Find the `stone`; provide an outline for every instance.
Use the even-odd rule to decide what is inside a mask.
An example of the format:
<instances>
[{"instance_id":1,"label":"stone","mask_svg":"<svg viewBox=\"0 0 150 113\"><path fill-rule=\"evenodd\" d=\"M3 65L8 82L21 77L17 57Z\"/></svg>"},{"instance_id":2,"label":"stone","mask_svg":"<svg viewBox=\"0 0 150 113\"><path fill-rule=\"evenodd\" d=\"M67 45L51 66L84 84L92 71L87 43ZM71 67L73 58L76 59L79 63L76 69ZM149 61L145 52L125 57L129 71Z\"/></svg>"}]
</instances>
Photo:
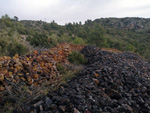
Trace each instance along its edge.
<instances>
[{"instance_id":1,"label":"stone","mask_svg":"<svg viewBox=\"0 0 150 113\"><path fill-rule=\"evenodd\" d=\"M99 80L94 78L93 77L93 81L95 84L99 84Z\"/></svg>"},{"instance_id":2,"label":"stone","mask_svg":"<svg viewBox=\"0 0 150 113\"><path fill-rule=\"evenodd\" d=\"M0 80L1 82L4 81L4 75L2 74L0 74Z\"/></svg>"},{"instance_id":3,"label":"stone","mask_svg":"<svg viewBox=\"0 0 150 113\"><path fill-rule=\"evenodd\" d=\"M66 109L66 106L62 105L61 104L58 108L61 113L65 113Z\"/></svg>"},{"instance_id":4,"label":"stone","mask_svg":"<svg viewBox=\"0 0 150 113\"><path fill-rule=\"evenodd\" d=\"M45 102L41 100L41 101L38 102L33 105L35 107L39 106Z\"/></svg>"},{"instance_id":5,"label":"stone","mask_svg":"<svg viewBox=\"0 0 150 113\"><path fill-rule=\"evenodd\" d=\"M65 90L63 86L61 86L58 91L59 94L61 95L65 93Z\"/></svg>"},{"instance_id":6,"label":"stone","mask_svg":"<svg viewBox=\"0 0 150 113\"><path fill-rule=\"evenodd\" d=\"M47 106L50 106L48 105L52 104L52 100L48 97L46 95L45 100L46 101L44 101Z\"/></svg>"},{"instance_id":7,"label":"stone","mask_svg":"<svg viewBox=\"0 0 150 113\"><path fill-rule=\"evenodd\" d=\"M120 111L124 111L130 113L134 112L133 111L133 110L130 106L126 104L122 104L121 108L120 106Z\"/></svg>"},{"instance_id":8,"label":"stone","mask_svg":"<svg viewBox=\"0 0 150 113\"><path fill-rule=\"evenodd\" d=\"M6 87L0 86L0 91L3 91L5 88Z\"/></svg>"},{"instance_id":9,"label":"stone","mask_svg":"<svg viewBox=\"0 0 150 113\"><path fill-rule=\"evenodd\" d=\"M74 113L80 113L75 107L74 109Z\"/></svg>"},{"instance_id":10,"label":"stone","mask_svg":"<svg viewBox=\"0 0 150 113\"><path fill-rule=\"evenodd\" d=\"M83 112L86 113L92 113L87 109Z\"/></svg>"}]
</instances>

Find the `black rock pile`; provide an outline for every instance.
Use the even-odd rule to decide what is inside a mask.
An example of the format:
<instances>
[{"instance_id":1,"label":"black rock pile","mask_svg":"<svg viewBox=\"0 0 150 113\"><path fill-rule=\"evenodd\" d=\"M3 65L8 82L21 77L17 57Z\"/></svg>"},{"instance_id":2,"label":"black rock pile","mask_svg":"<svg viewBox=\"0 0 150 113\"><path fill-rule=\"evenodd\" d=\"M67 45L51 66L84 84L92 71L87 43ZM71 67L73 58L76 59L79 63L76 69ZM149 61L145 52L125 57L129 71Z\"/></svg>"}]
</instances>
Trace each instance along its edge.
<instances>
[{"instance_id":1,"label":"black rock pile","mask_svg":"<svg viewBox=\"0 0 150 113\"><path fill-rule=\"evenodd\" d=\"M81 51L88 59L88 63L86 68L76 77L71 79L67 84L63 85L54 93L49 94L44 98L33 103L29 109L33 112L38 113L150 113L150 64L138 56L132 53L127 52L121 53L113 53L106 51L102 51L95 47L91 46L87 46Z\"/></svg>"}]
</instances>

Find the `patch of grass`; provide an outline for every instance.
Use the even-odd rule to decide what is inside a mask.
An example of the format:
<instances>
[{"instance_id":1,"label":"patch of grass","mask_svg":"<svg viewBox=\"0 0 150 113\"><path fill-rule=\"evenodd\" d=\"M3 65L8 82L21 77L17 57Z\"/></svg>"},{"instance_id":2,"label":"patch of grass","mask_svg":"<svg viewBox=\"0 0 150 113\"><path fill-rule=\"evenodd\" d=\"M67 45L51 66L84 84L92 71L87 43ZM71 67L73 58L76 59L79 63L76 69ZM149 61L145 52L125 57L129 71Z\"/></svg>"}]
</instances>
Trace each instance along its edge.
<instances>
[{"instance_id":1,"label":"patch of grass","mask_svg":"<svg viewBox=\"0 0 150 113\"><path fill-rule=\"evenodd\" d=\"M58 71L61 73L59 74L64 74L67 70L67 68L60 63L59 62L56 66Z\"/></svg>"},{"instance_id":2,"label":"patch of grass","mask_svg":"<svg viewBox=\"0 0 150 113\"><path fill-rule=\"evenodd\" d=\"M68 60L69 58L69 62L71 62L71 63L79 65L80 64L85 64L87 61L84 56L84 55L77 51L73 51L70 55L69 53Z\"/></svg>"},{"instance_id":3,"label":"patch of grass","mask_svg":"<svg viewBox=\"0 0 150 113\"><path fill-rule=\"evenodd\" d=\"M70 79L71 81L71 77L72 78L78 75L78 74L82 69L83 71L84 66L82 65L70 64L69 67L68 67L66 72L62 74L62 84L63 84L67 83Z\"/></svg>"},{"instance_id":4,"label":"patch of grass","mask_svg":"<svg viewBox=\"0 0 150 113\"><path fill-rule=\"evenodd\" d=\"M84 65L78 64L74 64L64 65L60 63L58 63L57 66L58 71L60 72L61 78L61 83L59 84L64 84L68 82L66 81L68 81L72 78L78 75L78 74L82 69L83 71Z\"/></svg>"},{"instance_id":5,"label":"patch of grass","mask_svg":"<svg viewBox=\"0 0 150 113\"><path fill-rule=\"evenodd\" d=\"M3 107L3 110L0 112L5 113L12 113L13 111L13 105L12 107L13 103L7 102L6 102Z\"/></svg>"}]
</instances>

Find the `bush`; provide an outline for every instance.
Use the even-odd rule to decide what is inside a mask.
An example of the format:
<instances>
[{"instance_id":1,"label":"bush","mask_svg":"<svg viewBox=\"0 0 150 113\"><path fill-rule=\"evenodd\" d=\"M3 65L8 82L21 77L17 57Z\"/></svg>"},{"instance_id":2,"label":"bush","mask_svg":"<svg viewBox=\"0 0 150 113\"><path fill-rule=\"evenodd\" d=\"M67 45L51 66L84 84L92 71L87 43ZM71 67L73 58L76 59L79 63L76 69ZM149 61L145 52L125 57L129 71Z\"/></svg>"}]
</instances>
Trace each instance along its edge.
<instances>
[{"instance_id":1,"label":"bush","mask_svg":"<svg viewBox=\"0 0 150 113\"><path fill-rule=\"evenodd\" d=\"M61 73L59 74L64 74L67 70L66 71L66 66L65 68L62 64L58 63L56 66L58 71Z\"/></svg>"},{"instance_id":2,"label":"bush","mask_svg":"<svg viewBox=\"0 0 150 113\"><path fill-rule=\"evenodd\" d=\"M0 52L5 53L7 49L8 44L9 44L7 40L5 39L0 38L0 49L1 47Z\"/></svg>"},{"instance_id":3,"label":"bush","mask_svg":"<svg viewBox=\"0 0 150 113\"><path fill-rule=\"evenodd\" d=\"M10 56L14 56L16 54L20 55L24 55L27 51L27 49L24 45L16 43L12 44L11 43L8 47L9 53Z\"/></svg>"},{"instance_id":4,"label":"bush","mask_svg":"<svg viewBox=\"0 0 150 113\"><path fill-rule=\"evenodd\" d=\"M87 60L85 59L84 55L83 55L79 52L75 51L71 53L71 55L70 53L68 57L69 61L70 62L74 64L85 64Z\"/></svg>"},{"instance_id":5,"label":"bush","mask_svg":"<svg viewBox=\"0 0 150 113\"><path fill-rule=\"evenodd\" d=\"M57 42L57 39L54 37L53 39L51 35L50 39L46 34L40 33L42 34L38 33L40 34L37 33L36 34L32 36L28 36L27 39L28 42L30 42L30 44L36 47L39 46L40 47L49 48L55 46L56 46Z\"/></svg>"},{"instance_id":6,"label":"bush","mask_svg":"<svg viewBox=\"0 0 150 113\"><path fill-rule=\"evenodd\" d=\"M73 40L74 45L75 44L85 44L86 43L84 39L77 37Z\"/></svg>"}]
</instances>

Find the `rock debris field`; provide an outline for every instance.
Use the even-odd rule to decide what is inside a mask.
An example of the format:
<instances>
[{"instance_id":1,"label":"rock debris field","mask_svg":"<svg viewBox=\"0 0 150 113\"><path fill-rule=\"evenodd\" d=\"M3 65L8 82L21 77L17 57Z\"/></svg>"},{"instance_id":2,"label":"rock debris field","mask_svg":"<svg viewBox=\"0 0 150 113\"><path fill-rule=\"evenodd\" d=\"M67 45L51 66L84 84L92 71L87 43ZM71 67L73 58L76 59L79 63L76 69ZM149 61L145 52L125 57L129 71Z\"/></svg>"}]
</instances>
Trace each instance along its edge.
<instances>
[{"instance_id":1,"label":"rock debris field","mask_svg":"<svg viewBox=\"0 0 150 113\"><path fill-rule=\"evenodd\" d=\"M52 93L48 93L45 97L39 100L34 101L31 105L27 106L24 112L35 113L150 113L150 64L140 57L134 53L126 52L115 53L107 51L100 50L100 49L93 46L85 46L81 51L82 55L83 53L88 60L85 68L75 77L73 78L66 84L61 85L58 90Z\"/></svg>"},{"instance_id":2,"label":"rock debris field","mask_svg":"<svg viewBox=\"0 0 150 113\"><path fill-rule=\"evenodd\" d=\"M102 51L92 46L87 46L81 51L88 60L88 65L77 77L73 78L66 84L61 86L55 93L49 94L41 100L33 104L32 108L33 112L54 113L150 113L150 82L149 78L150 70L150 64L142 59L137 55L128 52L122 53L114 53L106 51Z\"/></svg>"},{"instance_id":3,"label":"rock debris field","mask_svg":"<svg viewBox=\"0 0 150 113\"><path fill-rule=\"evenodd\" d=\"M59 83L60 76L58 75L60 75L57 69L57 66L55 66L59 63L64 64L68 64L68 54L72 52L70 51L78 51L82 49L84 47L81 45L65 44L61 44L56 47L52 48L48 51L38 52L39 51L34 51L33 53L26 55L22 56L18 56L17 54L12 58L7 56L1 57L0 58L0 93L6 89L6 87L10 87L8 88L11 89L11 84L9 83L15 83L19 85L27 85L35 87L42 84L45 81L50 79L52 80L56 79Z\"/></svg>"}]
</instances>

